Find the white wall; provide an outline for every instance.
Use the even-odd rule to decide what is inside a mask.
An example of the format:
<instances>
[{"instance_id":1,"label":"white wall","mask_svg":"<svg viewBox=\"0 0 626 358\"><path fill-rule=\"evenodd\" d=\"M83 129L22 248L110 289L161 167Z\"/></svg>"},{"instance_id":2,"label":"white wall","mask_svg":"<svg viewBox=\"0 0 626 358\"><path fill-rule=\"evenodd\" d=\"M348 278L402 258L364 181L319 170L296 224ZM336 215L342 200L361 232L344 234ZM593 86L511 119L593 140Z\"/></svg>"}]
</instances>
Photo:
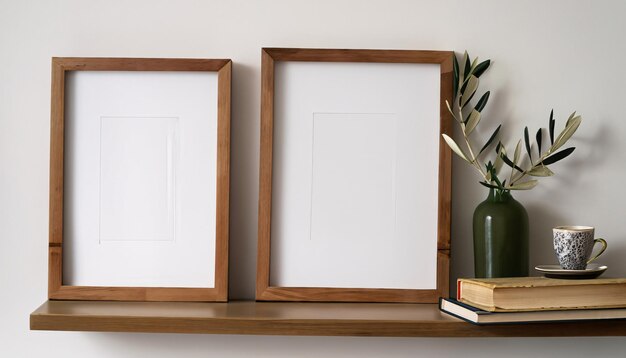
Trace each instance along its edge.
<instances>
[{"instance_id":1,"label":"white wall","mask_svg":"<svg viewBox=\"0 0 626 358\"><path fill-rule=\"evenodd\" d=\"M167 356L266 357L319 356L457 356L461 355L514 356L622 356L626 341L616 338L552 339L427 339L280 337L33 332L28 331L28 314L46 299L50 74L50 56L98 56L230 58L234 60L232 153L231 298L252 298L254 293L259 131L260 50L262 46L463 50L494 61L493 67L484 77L482 88L494 91L479 132L483 137L499 123L505 123L504 137L516 141L524 126L545 126L551 107L562 121L575 108L585 119L573 142L578 148L571 158L554 166L557 176L543 181L533 192L515 194L529 210L531 222L531 264L552 263L550 227L566 223L594 225L610 246L602 260L612 276L626 276L626 236L623 227L626 173L626 120L622 112L626 74L623 70L626 3L615 1L360 1L356 0L274 1L0 1L0 6L0 252L0 355L8 357L46 355L50 357ZM472 171L454 159L452 277L472 274L471 215L474 207L486 194Z\"/></svg>"}]
</instances>

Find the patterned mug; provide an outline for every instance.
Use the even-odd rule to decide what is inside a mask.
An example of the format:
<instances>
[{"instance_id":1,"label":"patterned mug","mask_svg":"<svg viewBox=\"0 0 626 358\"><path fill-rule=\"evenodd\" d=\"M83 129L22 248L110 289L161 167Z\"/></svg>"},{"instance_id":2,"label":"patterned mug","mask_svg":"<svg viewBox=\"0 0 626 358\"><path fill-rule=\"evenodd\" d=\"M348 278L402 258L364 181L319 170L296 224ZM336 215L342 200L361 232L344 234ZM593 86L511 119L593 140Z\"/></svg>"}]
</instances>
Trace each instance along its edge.
<instances>
[{"instance_id":1,"label":"patterned mug","mask_svg":"<svg viewBox=\"0 0 626 358\"><path fill-rule=\"evenodd\" d=\"M553 229L554 249L560 265L563 269L576 270L582 270L586 269L587 264L593 261L603 253L607 247L606 241L602 238L594 239L594 228L587 226L560 226ZM597 242L602 245L601 250L594 256L590 259L593 248Z\"/></svg>"}]
</instances>

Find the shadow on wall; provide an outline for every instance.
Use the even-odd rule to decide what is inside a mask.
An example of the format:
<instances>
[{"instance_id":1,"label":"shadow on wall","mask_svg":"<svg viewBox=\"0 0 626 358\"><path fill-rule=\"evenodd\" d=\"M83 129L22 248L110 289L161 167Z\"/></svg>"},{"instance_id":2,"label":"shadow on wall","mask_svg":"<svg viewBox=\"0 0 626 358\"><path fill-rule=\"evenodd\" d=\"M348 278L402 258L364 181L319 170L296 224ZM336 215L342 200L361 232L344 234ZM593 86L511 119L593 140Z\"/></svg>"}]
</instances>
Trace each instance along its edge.
<instances>
[{"instance_id":1,"label":"shadow on wall","mask_svg":"<svg viewBox=\"0 0 626 358\"><path fill-rule=\"evenodd\" d=\"M557 226L568 225L588 225L596 227L596 237L603 237L603 232L620 232L618 226L621 218L614 213L597 209L603 206L601 199L587 205L584 191L579 197L572 197L571 204L552 200L548 205L542 205L538 200L533 203L524 204L529 214L530 224L530 275L537 275L534 270L535 265L550 264L559 264L554 253L552 229ZM552 198L567 198L572 196L572 188L584 188L590 186L604 185L594 173L599 169L610 164L606 154L611 152L611 148L618 146L616 134L606 125L601 124L595 133L587 133L583 130L576 133L574 146L579 148L572 156L565 161L565 166L561 175L557 172L556 176L545 181L547 187L541 202L545 202ZM609 266L606 277L624 276L626 269L626 264L619 253L626 252L626 240L622 237L604 237L608 242L608 250L595 262ZM574 216L564 214L558 210L563 205L581 205L579 209L574 211L568 207L570 213ZM595 119L601 123L608 123L608 120ZM606 222L610 222L610 227L606 227ZM556 170L561 171L557 166Z\"/></svg>"},{"instance_id":2,"label":"shadow on wall","mask_svg":"<svg viewBox=\"0 0 626 358\"><path fill-rule=\"evenodd\" d=\"M234 357L372 357L456 357L461 349L464 357L502 357L505 350L507 357L529 357L529 346L541 353L537 356L554 357L600 357L619 356L614 353L623 350L623 341L609 337L533 338L520 339L516 338L403 338L381 337L306 337L210 335L113 333L73 333L88 342L86 346L94 351L81 352L82 356L100 356L123 357L150 356L219 357L223 358Z\"/></svg>"},{"instance_id":3,"label":"shadow on wall","mask_svg":"<svg viewBox=\"0 0 626 358\"><path fill-rule=\"evenodd\" d=\"M231 299L254 298L256 262L256 244L257 240L256 231L258 196L258 172L260 108L258 95L256 89L260 87L259 69L252 66L248 66L234 62L233 67L232 90L233 95L232 100L231 127L231 159L230 216L229 296ZM250 79L255 79L255 83L250 84Z\"/></svg>"},{"instance_id":4,"label":"shadow on wall","mask_svg":"<svg viewBox=\"0 0 626 358\"><path fill-rule=\"evenodd\" d=\"M530 276L538 276L539 274L533 268L538 265L559 264L554 253L552 235L552 228L563 224L566 220L557 212L537 203L526 205L526 207L529 217L530 228L529 247L530 252L529 261L530 264L529 271Z\"/></svg>"},{"instance_id":5,"label":"shadow on wall","mask_svg":"<svg viewBox=\"0 0 626 358\"><path fill-rule=\"evenodd\" d=\"M590 225L586 222L572 222L572 218L564 216L558 209L560 204L552 201L548 207L537 202L525 204L529 215L530 227L530 269L531 275L535 275L534 267L538 265L553 264L559 264L554 252L552 229L557 226L568 225ZM569 172L593 171L598 165L602 165L602 152L607 150L606 146L610 145L608 141L602 140L611 137L606 126L602 126L594 135L585 135L583 130L576 133L576 146L584 149L576 152L564 162L568 166ZM549 184L550 188L543 188L546 192L544 198L552 198L567 197L570 189L579 186L584 186L580 175L562 175L558 173L553 177L544 179L544 184Z\"/></svg>"},{"instance_id":6,"label":"shadow on wall","mask_svg":"<svg viewBox=\"0 0 626 358\"><path fill-rule=\"evenodd\" d=\"M611 149L618 146L616 133L612 132L608 126L601 124L594 132L590 133L583 130L576 133L573 146L578 147L577 151L569 158L556 165L554 169L557 174L551 178L541 178L540 186L530 192L515 192L514 197L524 205L529 215L530 232L529 243L529 274L534 277L540 274L533 269L536 265L558 264L553 248L552 235L552 228L562 225L589 225L596 226L596 237L604 237L608 242L608 250L595 262L609 266L606 277L614 277L623 276L626 271L626 261L621 259L626 249L626 239L622 237L609 237L603 236L605 232L620 233L621 213L609 211L598 211L597 208L603 206L600 200L595 201L590 205L585 205L585 192L581 192L579 196L572 196L572 188L582 188L600 185L601 181L594 172L610 164L606 153L611 153ZM453 161L453 208L451 278L450 292L453 296L456 291L456 277L473 277L472 215L476 205L483 200L487 193L477 184L478 178L466 164L457 160ZM562 205L581 205L580 209L566 208ZM617 196L607 200L619 200ZM597 120L602 124L609 121ZM558 198L567 198L565 202ZM602 178L608 180L613 178Z\"/></svg>"}]
</instances>

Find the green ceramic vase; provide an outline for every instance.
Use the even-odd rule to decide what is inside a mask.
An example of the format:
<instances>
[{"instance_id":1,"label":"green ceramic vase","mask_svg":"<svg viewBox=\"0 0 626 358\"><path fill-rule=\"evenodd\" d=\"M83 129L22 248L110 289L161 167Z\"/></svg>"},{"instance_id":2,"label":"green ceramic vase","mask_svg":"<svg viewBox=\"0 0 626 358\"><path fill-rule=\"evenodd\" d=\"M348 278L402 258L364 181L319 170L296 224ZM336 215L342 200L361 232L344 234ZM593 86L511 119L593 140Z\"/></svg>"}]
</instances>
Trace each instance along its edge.
<instances>
[{"instance_id":1,"label":"green ceramic vase","mask_svg":"<svg viewBox=\"0 0 626 358\"><path fill-rule=\"evenodd\" d=\"M528 276L529 256L529 230L528 215L524 207L511 196L510 192L497 193L494 189L490 189L487 199L479 204L475 210L473 218L474 257L475 277L480 278L513 277Z\"/></svg>"}]
</instances>

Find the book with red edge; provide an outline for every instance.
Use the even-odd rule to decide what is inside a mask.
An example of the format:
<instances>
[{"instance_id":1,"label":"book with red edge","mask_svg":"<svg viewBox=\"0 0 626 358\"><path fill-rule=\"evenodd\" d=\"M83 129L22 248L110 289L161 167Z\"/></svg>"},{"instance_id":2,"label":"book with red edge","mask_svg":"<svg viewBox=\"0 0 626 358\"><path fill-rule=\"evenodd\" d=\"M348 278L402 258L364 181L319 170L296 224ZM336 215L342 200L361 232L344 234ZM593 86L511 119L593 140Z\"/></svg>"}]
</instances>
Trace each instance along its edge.
<instances>
[{"instance_id":1,"label":"book with red edge","mask_svg":"<svg viewBox=\"0 0 626 358\"><path fill-rule=\"evenodd\" d=\"M473 279L461 278L457 280L457 301L491 312L511 312L549 310L569 310L605 308L626 308L626 278L609 278L574 280L539 277L515 277L509 278Z\"/></svg>"}]
</instances>

